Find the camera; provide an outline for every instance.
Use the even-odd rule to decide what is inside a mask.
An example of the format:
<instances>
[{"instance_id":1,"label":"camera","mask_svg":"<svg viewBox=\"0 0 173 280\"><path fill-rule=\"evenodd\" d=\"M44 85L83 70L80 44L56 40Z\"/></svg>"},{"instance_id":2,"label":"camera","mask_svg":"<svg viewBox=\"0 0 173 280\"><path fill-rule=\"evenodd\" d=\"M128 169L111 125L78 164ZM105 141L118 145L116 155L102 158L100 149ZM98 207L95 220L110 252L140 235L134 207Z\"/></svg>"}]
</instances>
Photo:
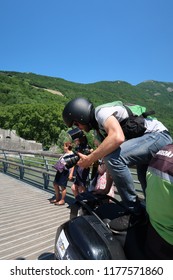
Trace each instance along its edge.
<instances>
[{"instance_id":1,"label":"camera","mask_svg":"<svg viewBox=\"0 0 173 280\"><path fill-rule=\"evenodd\" d=\"M67 169L68 169L74 166L75 165L76 165L80 158L76 151L75 150L74 154L69 157L65 158L67 157L64 158L65 166ZM88 148L84 148L86 149L79 150L77 151L82 153L89 156L90 152Z\"/></svg>"},{"instance_id":2,"label":"camera","mask_svg":"<svg viewBox=\"0 0 173 280\"><path fill-rule=\"evenodd\" d=\"M71 139L69 140L78 140L78 144L76 145L75 150L73 154L66 155L59 159L59 160L53 167L60 172L61 172L65 169L68 169L76 165L80 158L78 154L78 152L88 155L90 154L90 147L89 147L86 135L78 128L76 128L69 131L68 132L69 135Z\"/></svg>"},{"instance_id":3,"label":"camera","mask_svg":"<svg viewBox=\"0 0 173 280\"><path fill-rule=\"evenodd\" d=\"M82 137L86 137L83 131L78 128L74 128L76 129L73 129L69 131L68 132L68 133L72 140L81 139Z\"/></svg>"},{"instance_id":4,"label":"camera","mask_svg":"<svg viewBox=\"0 0 173 280\"><path fill-rule=\"evenodd\" d=\"M89 155L90 153L90 148L88 144L87 138L83 131L78 128L76 128L69 131L68 132L68 133L73 141L78 140L78 143L75 148L74 154L64 158L66 164L65 165L68 169L74 166L79 161L80 157L78 156L78 152L83 153L81 154Z\"/></svg>"}]
</instances>

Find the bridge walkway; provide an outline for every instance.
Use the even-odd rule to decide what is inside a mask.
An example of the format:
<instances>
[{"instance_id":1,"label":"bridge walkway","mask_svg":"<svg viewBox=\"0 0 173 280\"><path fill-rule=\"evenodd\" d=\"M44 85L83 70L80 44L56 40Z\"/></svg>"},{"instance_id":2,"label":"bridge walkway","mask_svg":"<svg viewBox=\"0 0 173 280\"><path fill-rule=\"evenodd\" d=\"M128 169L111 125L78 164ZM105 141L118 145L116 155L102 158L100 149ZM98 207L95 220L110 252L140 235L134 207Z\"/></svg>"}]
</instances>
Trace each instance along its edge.
<instances>
[{"instance_id":1,"label":"bridge walkway","mask_svg":"<svg viewBox=\"0 0 173 280\"><path fill-rule=\"evenodd\" d=\"M67 196L67 203L62 206L56 206L49 203L49 199L54 195L52 193L35 187L10 176L0 173L0 260L14 260L20 258L28 260L45 259L54 259L54 243L57 227L61 224L69 219L70 210L69 205L73 199L69 197L69 202Z\"/></svg>"}]
</instances>

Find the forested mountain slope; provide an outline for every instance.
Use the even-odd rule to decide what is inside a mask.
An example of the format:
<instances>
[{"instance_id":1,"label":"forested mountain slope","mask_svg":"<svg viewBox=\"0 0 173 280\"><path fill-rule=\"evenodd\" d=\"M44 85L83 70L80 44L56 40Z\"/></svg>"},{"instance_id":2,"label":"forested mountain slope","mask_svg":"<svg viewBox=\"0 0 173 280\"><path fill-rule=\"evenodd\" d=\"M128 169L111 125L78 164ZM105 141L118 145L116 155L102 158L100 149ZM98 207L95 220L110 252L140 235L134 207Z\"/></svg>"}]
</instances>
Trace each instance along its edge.
<instances>
[{"instance_id":1,"label":"forested mountain slope","mask_svg":"<svg viewBox=\"0 0 173 280\"><path fill-rule=\"evenodd\" d=\"M173 117L173 83L154 81L146 81L134 86L124 81L102 81L90 84L81 84L68 81L58 78L39 75L32 73L27 73L0 71L0 128L15 129L20 136L26 139L33 139L42 143L46 146L56 143L60 133L65 127L61 116L64 105L71 99L78 96L82 96L91 100L95 106L104 103L116 100L138 104L146 106L149 111L153 109L157 112L155 116L165 124L173 135L173 125L172 121Z\"/></svg>"}]
</instances>

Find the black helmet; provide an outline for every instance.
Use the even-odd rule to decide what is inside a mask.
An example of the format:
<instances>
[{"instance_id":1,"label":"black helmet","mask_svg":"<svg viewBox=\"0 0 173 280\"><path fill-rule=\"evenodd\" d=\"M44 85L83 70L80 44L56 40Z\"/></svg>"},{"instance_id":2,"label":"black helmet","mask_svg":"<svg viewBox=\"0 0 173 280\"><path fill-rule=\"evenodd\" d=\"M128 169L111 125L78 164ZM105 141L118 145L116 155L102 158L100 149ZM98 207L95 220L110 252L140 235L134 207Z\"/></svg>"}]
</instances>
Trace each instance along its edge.
<instances>
[{"instance_id":1,"label":"black helmet","mask_svg":"<svg viewBox=\"0 0 173 280\"><path fill-rule=\"evenodd\" d=\"M62 114L64 122L65 122L68 127L71 127L75 121L80 123L81 124L90 124L92 115L92 111L93 107L92 103L87 100L87 99L80 97L79 97L70 101L65 107Z\"/></svg>"}]
</instances>

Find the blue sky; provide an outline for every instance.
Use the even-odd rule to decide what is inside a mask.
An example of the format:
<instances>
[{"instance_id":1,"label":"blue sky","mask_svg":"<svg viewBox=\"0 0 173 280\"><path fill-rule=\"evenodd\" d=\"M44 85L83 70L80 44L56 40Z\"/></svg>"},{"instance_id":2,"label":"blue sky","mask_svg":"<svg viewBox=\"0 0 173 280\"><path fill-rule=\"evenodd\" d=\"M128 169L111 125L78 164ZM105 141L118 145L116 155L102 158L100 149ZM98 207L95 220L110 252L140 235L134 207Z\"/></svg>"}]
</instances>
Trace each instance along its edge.
<instances>
[{"instance_id":1,"label":"blue sky","mask_svg":"<svg viewBox=\"0 0 173 280\"><path fill-rule=\"evenodd\" d=\"M0 70L4 70L24 72L32 72L38 74L54 77L58 77L70 81L82 83L90 83L98 81L113 81L120 80L128 82L134 85L146 80L152 80L169 82L173 82L173 0L6 0L0 2L0 29L1 33L0 54Z\"/></svg>"}]
</instances>

